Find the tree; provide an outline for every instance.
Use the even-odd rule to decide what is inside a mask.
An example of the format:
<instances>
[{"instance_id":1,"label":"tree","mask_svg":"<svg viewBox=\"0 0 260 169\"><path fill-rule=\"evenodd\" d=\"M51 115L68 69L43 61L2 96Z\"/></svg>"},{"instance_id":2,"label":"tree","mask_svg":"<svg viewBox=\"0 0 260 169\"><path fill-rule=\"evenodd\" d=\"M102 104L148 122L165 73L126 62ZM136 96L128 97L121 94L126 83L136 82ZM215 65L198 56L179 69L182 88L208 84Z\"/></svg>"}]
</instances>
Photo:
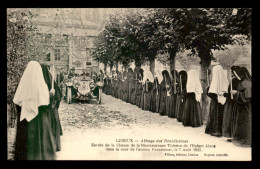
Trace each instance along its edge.
<instances>
[{"instance_id":1,"label":"tree","mask_svg":"<svg viewBox=\"0 0 260 169\"><path fill-rule=\"evenodd\" d=\"M184 9L175 9L180 14L180 18L176 24L177 27L180 27L181 37L182 42L187 50L191 50L191 55L197 55L201 60L201 78L203 90L202 103L202 108L204 120L206 120L208 115L207 106L207 102L208 102L206 94L207 85L206 74L211 62L214 58L212 54L212 50L222 50L226 49L226 45L234 44L241 41L241 38L236 38L236 34L242 34L251 37L250 26L251 9L236 9L237 11L236 15L232 14L234 9L208 8L186 8ZM242 22L238 24L231 24L235 21Z\"/></svg>"},{"instance_id":2,"label":"tree","mask_svg":"<svg viewBox=\"0 0 260 169\"><path fill-rule=\"evenodd\" d=\"M17 87L19 83L21 77L23 73L30 58L28 56L28 46L26 42L27 42L28 37L27 37L29 33L35 30L36 29L32 25L28 24L29 19L33 17L32 13L17 9L8 9L7 16L7 104L11 104Z\"/></svg>"}]
</instances>

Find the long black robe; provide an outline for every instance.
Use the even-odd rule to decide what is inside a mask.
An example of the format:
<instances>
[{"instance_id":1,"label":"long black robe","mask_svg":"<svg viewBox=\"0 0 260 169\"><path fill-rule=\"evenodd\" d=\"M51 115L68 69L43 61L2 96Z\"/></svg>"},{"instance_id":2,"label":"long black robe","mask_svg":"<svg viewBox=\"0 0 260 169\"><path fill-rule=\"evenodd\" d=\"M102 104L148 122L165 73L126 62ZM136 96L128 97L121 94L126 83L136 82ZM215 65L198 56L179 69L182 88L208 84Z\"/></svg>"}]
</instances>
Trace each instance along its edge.
<instances>
[{"instance_id":1,"label":"long black robe","mask_svg":"<svg viewBox=\"0 0 260 169\"><path fill-rule=\"evenodd\" d=\"M234 121L232 118L234 113L234 108L235 100L233 99L231 99L231 95L230 91L231 87L230 84L228 88L228 93L225 93L224 96L226 97L226 101L224 105L223 120L222 131L222 135L229 138L233 135L232 132L232 128ZM238 81L235 77L233 80L232 78L232 86L233 90L235 90L237 89Z\"/></svg>"},{"instance_id":2,"label":"long black robe","mask_svg":"<svg viewBox=\"0 0 260 169\"><path fill-rule=\"evenodd\" d=\"M211 135L219 137L222 136L222 129L223 119L224 105L223 105L220 103L218 103L218 99L217 94L213 93L208 93L208 95L211 99L209 111L209 115L205 131L206 134L211 134Z\"/></svg>"},{"instance_id":3,"label":"long black robe","mask_svg":"<svg viewBox=\"0 0 260 169\"><path fill-rule=\"evenodd\" d=\"M237 92L234 96L235 102L234 114L235 118L235 123L233 131L233 142L241 144L247 146L251 146L252 128L252 115L251 100L252 96L251 91L251 81L250 81L246 79L238 83Z\"/></svg>"},{"instance_id":4,"label":"long black robe","mask_svg":"<svg viewBox=\"0 0 260 169\"><path fill-rule=\"evenodd\" d=\"M142 83L139 81L135 82L137 83L137 87L136 98L136 104L140 109L141 107L141 101L142 89L143 91L142 87Z\"/></svg>"},{"instance_id":5,"label":"long black robe","mask_svg":"<svg viewBox=\"0 0 260 169\"><path fill-rule=\"evenodd\" d=\"M177 94L173 94L173 92L170 97L170 101L171 103L170 107L170 111L168 115L168 117L172 118L176 118L176 112L175 114L176 106Z\"/></svg>"},{"instance_id":6,"label":"long black robe","mask_svg":"<svg viewBox=\"0 0 260 169\"><path fill-rule=\"evenodd\" d=\"M187 72L183 70L182 71L181 70L179 74L180 76L180 83L179 87L180 91L180 98L181 96L180 100L179 113L178 111L177 120L180 122L184 121L183 120L183 113L185 105L186 99L186 95L187 91L186 93L187 76Z\"/></svg>"},{"instance_id":7,"label":"long black robe","mask_svg":"<svg viewBox=\"0 0 260 169\"><path fill-rule=\"evenodd\" d=\"M127 100L128 94L128 81L126 78L123 82L123 101L128 102Z\"/></svg>"},{"instance_id":8,"label":"long black robe","mask_svg":"<svg viewBox=\"0 0 260 169\"><path fill-rule=\"evenodd\" d=\"M144 110L148 110L149 112L151 109L151 105L152 95L151 95L153 84L152 82L147 82L147 84L145 84L144 89L145 87L144 94Z\"/></svg>"},{"instance_id":9,"label":"long black robe","mask_svg":"<svg viewBox=\"0 0 260 169\"><path fill-rule=\"evenodd\" d=\"M171 102L170 106L170 110L168 114L168 117L172 118L176 118L176 108L177 92L177 85L175 83L174 78L171 82L171 89L170 104Z\"/></svg>"},{"instance_id":10,"label":"long black robe","mask_svg":"<svg viewBox=\"0 0 260 169\"><path fill-rule=\"evenodd\" d=\"M104 78L104 84L102 90L103 88L102 92L103 90L103 93L107 95L107 87L108 81L107 83L107 78Z\"/></svg>"},{"instance_id":11,"label":"long black robe","mask_svg":"<svg viewBox=\"0 0 260 169\"><path fill-rule=\"evenodd\" d=\"M198 127L202 125L202 115L201 108L199 102L197 102L195 97L195 93L187 93L186 96L185 106L183 112L183 117L182 122L184 126Z\"/></svg>"},{"instance_id":12,"label":"long black robe","mask_svg":"<svg viewBox=\"0 0 260 169\"><path fill-rule=\"evenodd\" d=\"M135 90L136 92L135 88L136 80L134 79L130 79L129 84L129 99L131 104L135 104Z\"/></svg>"},{"instance_id":13,"label":"long black robe","mask_svg":"<svg viewBox=\"0 0 260 169\"><path fill-rule=\"evenodd\" d=\"M113 90L112 87L112 79L110 78L108 78L108 82L107 95L111 95Z\"/></svg>"},{"instance_id":14,"label":"long black robe","mask_svg":"<svg viewBox=\"0 0 260 169\"><path fill-rule=\"evenodd\" d=\"M121 80L117 79L116 82L115 87L116 85L115 92L115 97L118 98L119 98L119 84L120 82L119 81Z\"/></svg>"},{"instance_id":15,"label":"long black robe","mask_svg":"<svg viewBox=\"0 0 260 169\"><path fill-rule=\"evenodd\" d=\"M140 103L141 101L140 106L140 107L143 111L144 109L144 94L145 90L144 85L145 84L141 83L142 87L141 96Z\"/></svg>"},{"instance_id":16,"label":"long black robe","mask_svg":"<svg viewBox=\"0 0 260 169\"><path fill-rule=\"evenodd\" d=\"M120 79L119 86L119 97L122 101L123 99L123 83L122 79Z\"/></svg>"},{"instance_id":17,"label":"long black robe","mask_svg":"<svg viewBox=\"0 0 260 169\"><path fill-rule=\"evenodd\" d=\"M179 114L177 118L178 121L181 122L183 121L183 114L185 106L186 100L186 90L182 92L181 98L180 101L181 99L180 105Z\"/></svg>"},{"instance_id":18,"label":"long black robe","mask_svg":"<svg viewBox=\"0 0 260 169\"><path fill-rule=\"evenodd\" d=\"M58 111L60 103L62 97L62 93L61 93L60 89L56 83L57 82L54 82L55 96L52 101L51 99L52 104L51 105L52 116L53 115L51 119L52 119L52 128L54 136L56 141L57 147L57 151L60 151L61 149L60 139L60 135L62 135L62 130L60 122L59 114ZM49 90L51 90L52 78L52 76L48 70L46 65L41 65L42 67L43 74L44 78Z\"/></svg>"},{"instance_id":19,"label":"long black robe","mask_svg":"<svg viewBox=\"0 0 260 169\"><path fill-rule=\"evenodd\" d=\"M157 89L156 85L157 86L156 82L157 84L156 80L154 80L153 87L151 93L151 98L152 96L151 103L151 110L152 112L156 112L156 103L157 105L156 101L157 93L159 94L157 90Z\"/></svg>"},{"instance_id":20,"label":"long black robe","mask_svg":"<svg viewBox=\"0 0 260 169\"><path fill-rule=\"evenodd\" d=\"M171 71L172 77L173 77L171 85L171 103L170 112L168 116L172 118L179 118L180 115L179 115L181 99L180 84L179 74L176 70L172 70L174 71Z\"/></svg>"},{"instance_id":21,"label":"long black robe","mask_svg":"<svg viewBox=\"0 0 260 169\"><path fill-rule=\"evenodd\" d=\"M156 94L156 108L155 112L158 113L159 113L160 105L160 94L161 96L160 92L161 94L159 82L157 80L156 85L157 83L156 87L158 92Z\"/></svg>"},{"instance_id":22,"label":"long black robe","mask_svg":"<svg viewBox=\"0 0 260 169\"><path fill-rule=\"evenodd\" d=\"M38 107L38 115L28 123L24 118L21 122L20 120L21 112L21 107L17 105L17 116L18 114L17 123L17 129L15 147L15 153L14 160L56 160L56 151L61 151L60 140L60 135L62 135L62 131L59 119L58 112L58 108L60 103L61 95L58 87L56 83L54 83L55 95L50 97L50 104L47 106L42 106ZM51 76L45 65L42 65L43 73L45 81L49 89L51 89Z\"/></svg>"},{"instance_id":23,"label":"long black robe","mask_svg":"<svg viewBox=\"0 0 260 169\"><path fill-rule=\"evenodd\" d=\"M159 111L160 115L167 115L166 112L166 101L167 93L165 84L165 80L163 80L159 86L160 90L160 102Z\"/></svg>"},{"instance_id":24,"label":"long black robe","mask_svg":"<svg viewBox=\"0 0 260 169\"><path fill-rule=\"evenodd\" d=\"M116 87L116 81L113 77L113 79L111 79L111 96L116 97L115 95Z\"/></svg>"}]
</instances>

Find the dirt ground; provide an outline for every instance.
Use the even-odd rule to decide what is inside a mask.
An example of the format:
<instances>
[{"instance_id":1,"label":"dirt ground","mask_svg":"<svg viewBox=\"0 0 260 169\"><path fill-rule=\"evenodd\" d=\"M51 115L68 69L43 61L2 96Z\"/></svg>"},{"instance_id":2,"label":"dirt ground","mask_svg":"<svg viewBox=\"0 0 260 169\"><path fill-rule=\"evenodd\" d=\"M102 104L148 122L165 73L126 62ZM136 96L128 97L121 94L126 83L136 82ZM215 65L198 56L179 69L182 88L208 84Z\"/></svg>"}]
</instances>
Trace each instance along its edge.
<instances>
[{"instance_id":1,"label":"dirt ground","mask_svg":"<svg viewBox=\"0 0 260 169\"><path fill-rule=\"evenodd\" d=\"M216 137L205 134L205 125L195 128L189 127L185 127L175 119L168 118L167 116L161 116L157 113L153 113L148 111L144 111L134 105L127 103L108 95L102 94L102 102L100 105L92 104L68 104L63 101L60 106L59 110L61 123L63 131L61 138L61 151L57 153L57 160L225 160L235 160L246 161L251 160L251 148L247 148L235 145L229 142L223 137ZM141 139L154 140L186 140L188 145L205 145L199 152L193 150L184 149L188 151L174 149L174 152L170 151L150 151L137 149L136 146L130 152L130 146L127 152L120 144L127 144L131 145L131 143L117 142L119 139L133 139L133 144L141 144ZM8 159L12 160L15 136L15 128L8 128ZM111 143L118 147L121 151L112 151ZM157 143L160 144L174 144L173 146L184 145L184 143ZM102 144L104 147L97 147ZM204 147L211 144L211 147ZM96 146L90 146L94 143ZM192 155L193 154L198 154L198 156ZM172 155L165 155L169 153ZM109 146L105 144L111 144Z\"/></svg>"}]
</instances>

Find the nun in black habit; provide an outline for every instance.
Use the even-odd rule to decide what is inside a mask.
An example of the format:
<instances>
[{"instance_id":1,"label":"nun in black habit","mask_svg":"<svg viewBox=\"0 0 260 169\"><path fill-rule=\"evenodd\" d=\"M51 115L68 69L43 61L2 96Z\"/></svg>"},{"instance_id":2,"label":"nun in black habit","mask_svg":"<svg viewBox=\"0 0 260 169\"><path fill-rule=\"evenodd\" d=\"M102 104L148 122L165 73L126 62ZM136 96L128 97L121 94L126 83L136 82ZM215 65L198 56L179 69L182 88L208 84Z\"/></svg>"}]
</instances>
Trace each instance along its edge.
<instances>
[{"instance_id":1,"label":"nun in black habit","mask_svg":"<svg viewBox=\"0 0 260 169\"><path fill-rule=\"evenodd\" d=\"M227 93L224 93L224 97L226 97L226 101L224 105L223 121L222 130L222 134L224 137L231 138L232 134L232 126L234 122L232 118L234 113L233 109L235 104L234 98L232 97L230 92L231 90L231 84L232 82L232 90L237 90L237 88L239 80L233 75L234 77L235 78L231 79L231 82L229 85ZM239 68L239 66L232 66L231 68L231 72Z\"/></svg>"},{"instance_id":2,"label":"nun in black habit","mask_svg":"<svg viewBox=\"0 0 260 169\"><path fill-rule=\"evenodd\" d=\"M218 137L222 136L222 130L223 118L224 106L226 99L224 96L224 93L227 93L228 89L228 82L227 77L221 65L217 65L212 68L212 80L210 86L208 90L208 95L211 99L210 104L209 115L206 127L205 133L210 134L213 136L217 136Z\"/></svg>"},{"instance_id":3,"label":"nun in black habit","mask_svg":"<svg viewBox=\"0 0 260 169\"><path fill-rule=\"evenodd\" d=\"M146 110L150 111L151 109L152 94L153 82L154 78L151 71L147 69L145 69L144 72L143 82L144 84L144 110Z\"/></svg>"},{"instance_id":4,"label":"nun in black habit","mask_svg":"<svg viewBox=\"0 0 260 169\"><path fill-rule=\"evenodd\" d=\"M124 71L123 73L122 88L123 88L122 93L122 100L126 102L128 102L127 98L128 94L128 84L127 75L127 71Z\"/></svg>"},{"instance_id":5,"label":"nun in black habit","mask_svg":"<svg viewBox=\"0 0 260 169\"><path fill-rule=\"evenodd\" d=\"M168 115L170 112L170 101L171 97L170 92L170 87L171 79L168 71L167 70L163 70L162 73L163 79L160 85L160 104L159 111L160 115Z\"/></svg>"},{"instance_id":6,"label":"nun in black habit","mask_svg":"<svg viewBox=\"0 0 260 169\"><path fill-rule=\"evenodd\" d=\"M187 72L183 70L182 71L181 70L179 74L180 80L180 88L181 96L180 107L179 112L177 118L178 121L181 122L182 122L183 117L183 113L186 100L186 96L187 90L186 92L187 76Z\"/></svg>"},{"instance_id":7,"label":"nun in black habit","mask_svg":"<svg viewBox=\"0 0 260 169\"><path fill-rule=\"evenodd\" d=\"M139 75L138 74L138 68L135 68L134 71L134 77L133 92L132 96L133 104L136 105L137 105L137 101L136 100L137 96L138 82Z\"/></svg>"},{"instance_id":8,"label":"nun in black habit","mask_svg":"<svg viewBox=\"0 0 260 169\"><path fill-rule=\"evenodd\" d=\"M190 70L189 69L188 74L186 89L187 91L185 104L183 112L183 117L182 122L184 126L198 127L202 125L202 114L200 104L201 99L201 95L203 92L199 77L199 76L196 70Z\"/></svg>"},{"instance_id":9,"label":"nun in black habit","mask_svg":"<svg viewBox=\"0 0 260 169\"><path fill-rule=\"evenodd\" d=\"M56 142L57 147L57 151L60 151L61 149L60 139L60 135L62 135L62 130L59 115L58 111L60 103L62 97L62 93L61 93L60 89L55 81L54 80L54 84L55 94L53 98L52 96L51 104L52 108L50 109L53 111L52 116L53 114L52 121L52 129ZM48 87L49 91L51 91L52 85L52 76L48 69L47 65L41 64L42 69L43 73L44 79Z\"/></svg>"},{"instance_id":10,"label":"nun in black habit","mask_svg":"<svg viewBox=\"0 0 260 169\"><path fill-rule=\"evenodd\" d=\"M170 114L169 112L168 117L173 118L177 118L179 111L181 97L180 93L179 84L179 75L177 70L172 70L171 73L172 78L171 85L171 99Z\"/></svg>"},{"instance_id":11,"label":"nun in black habit","mask_svg":"<svg viewBox=\"0 0 260 169\"><path fill-rule=\"evenodd\" d=\"M235 103L234 108L235 123L233 132L232 141L233 142L242 146L251 146L252 132L252 109L251 105L252 95L252 82L251 76L247 69L244 67L242 67L238 69L233 71L234 74L239 81L238 85L237 90L232 90L231 92L234 96Z\"/></svg>"},{"instance_id":12,"label":"nun in black habit","mask_svg":"<svg viewBox=\"0 0 260 169\"><path fill-rule=\"evenodd\" d=\"M143 84L144 71L145 70L141 69L139 71L139 83L140 97L140 107L143 111L144 107L144 82Z\"/></svg>"},{"instance_id":13,"label":"nun in black habit","mask_svg":"<svg viewBox=\"0 0 260 169\"><path fill-rule=\"evenodd\" d=\"M153 86L151 94L151 99L152 97L151 104L151 112L155 112L154 113L156 112L156 106L158 103L156 101L158 96L159 96L158 79L159 78L155 77L153 82Z\"/></svg>"},{"instance_id":14,"label":"nun in black habit","mask_svg":"<svg viewBox=\"0 0 260 169\"><path fill-rule=\"evenodd\" d=\"M129 103L134 104L134 81L135 83L134 78L134 73L132 68L128 68L128 99Z\"/></svg>"},{"instance_id":15,"label":"nun in black habit","mask_svg":"<svg viewBox=\"0 0 260 169\"><path fill-rule=\"evenodd\" d=\"M60 151L60 147L59 136L62 134L58 116L55 111L57 111L61 97L61 94L58 88L57 84L55 84L54 89L49 92L49 87L52 83L50 78L50 83L46 84L41 65L37 61L32 61L28 63L28 64L21 79L15 94L13 101L18 107L18 118L16 138L15 147L15 160L56 160L56 151ZM48 72L45 73L48 75Z\"/></svg>"},{"instance_id":16,"label":"nun in black habit","mask_svg":"<svg viewBox=\"0 0 260 169\"><path fill-rule=\"evenodd\" d=\"M160 87L161 82L162 84L163 78L162 73L163 69L159 67L159 69L158 67L155 71L154 90L155 88L154 94L156 91L156 96L155 101L156 99L155 103L156 101L155 108L155 112L158 113L159 113L160 103L160 94L161 96L160 92L161 94Z\"/></svg>"}]
</instances>

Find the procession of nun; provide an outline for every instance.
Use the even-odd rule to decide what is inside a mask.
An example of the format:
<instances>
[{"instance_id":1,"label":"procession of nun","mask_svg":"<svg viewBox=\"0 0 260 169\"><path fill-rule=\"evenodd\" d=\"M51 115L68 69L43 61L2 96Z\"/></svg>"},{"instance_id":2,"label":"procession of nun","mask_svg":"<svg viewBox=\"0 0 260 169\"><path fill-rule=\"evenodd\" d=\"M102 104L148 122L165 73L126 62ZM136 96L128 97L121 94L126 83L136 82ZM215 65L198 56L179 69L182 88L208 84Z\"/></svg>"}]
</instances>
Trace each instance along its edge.
<instances>
[{"instance_id":1,"label":"procession of nun","mask_svg":"<svg viewBox=\"0 0 260 169\"><path fill-rule=\"evenodd\" d=\"M104 75L104 83L103 92L128 103L138 106L142 110L150 111L152 113L158 113L162 116L167 116L170 118L175 118L185 126L198 127L203 126L201 102L203 90L200 80L199 70L191 69L188 71L182 70L179 72L176 70L169 71L164 69L156 69L153 76L152 72L147 68L133 68L128 68L128 70L123 72L115 71L112 74ZM207 95L210 99L209 113L206 125L205 133L217 137L226 137L228 142L232 142L241 146L251 146L251 114L251 76L246 67L232 66L231 71L232 80L230 84L228 80L227 74L220 64L218 64L208 71L209 86L207 88Z\"/></svg>"},{"instance_id":2,"label":"procession of nun","mask_svg":"<svg viewBox=\"0 0 260 169\"><path fill-rule=\"evenodd\" d=\"M187 71L183 70L179 72L176 70L169 71L164 69L155 69L154 76L149 69L137 68L128 68L128 70L121 72L117 71L112 74L104 74L101 70L98 78L103 79L103 93L137 106L141 109L172 118L176 118L183 126L198 127L203 126L201 102L203 92L200 78L199 71L195 69L191 69ZM60 136L63 134L58 111L63 95L59 86L53 78L52 74L48 66L35 61L30 61L25 70L20 81L13 100L17 107L18 112L16 141L15 146L15 160L56 160L56 151L61 151L61 145ZM235 66L231 67L232 77L231 83L229 83L227 76L221 65L215 65L208 73L209 85L207 89L207 94L210 99L209 113L206 126L205 133L217 137L226 137L227 141L244 146L251 147L251 124L252 126L251 111L251 76L248 70L244 67Z\"/></svg>"}]
</instances>

